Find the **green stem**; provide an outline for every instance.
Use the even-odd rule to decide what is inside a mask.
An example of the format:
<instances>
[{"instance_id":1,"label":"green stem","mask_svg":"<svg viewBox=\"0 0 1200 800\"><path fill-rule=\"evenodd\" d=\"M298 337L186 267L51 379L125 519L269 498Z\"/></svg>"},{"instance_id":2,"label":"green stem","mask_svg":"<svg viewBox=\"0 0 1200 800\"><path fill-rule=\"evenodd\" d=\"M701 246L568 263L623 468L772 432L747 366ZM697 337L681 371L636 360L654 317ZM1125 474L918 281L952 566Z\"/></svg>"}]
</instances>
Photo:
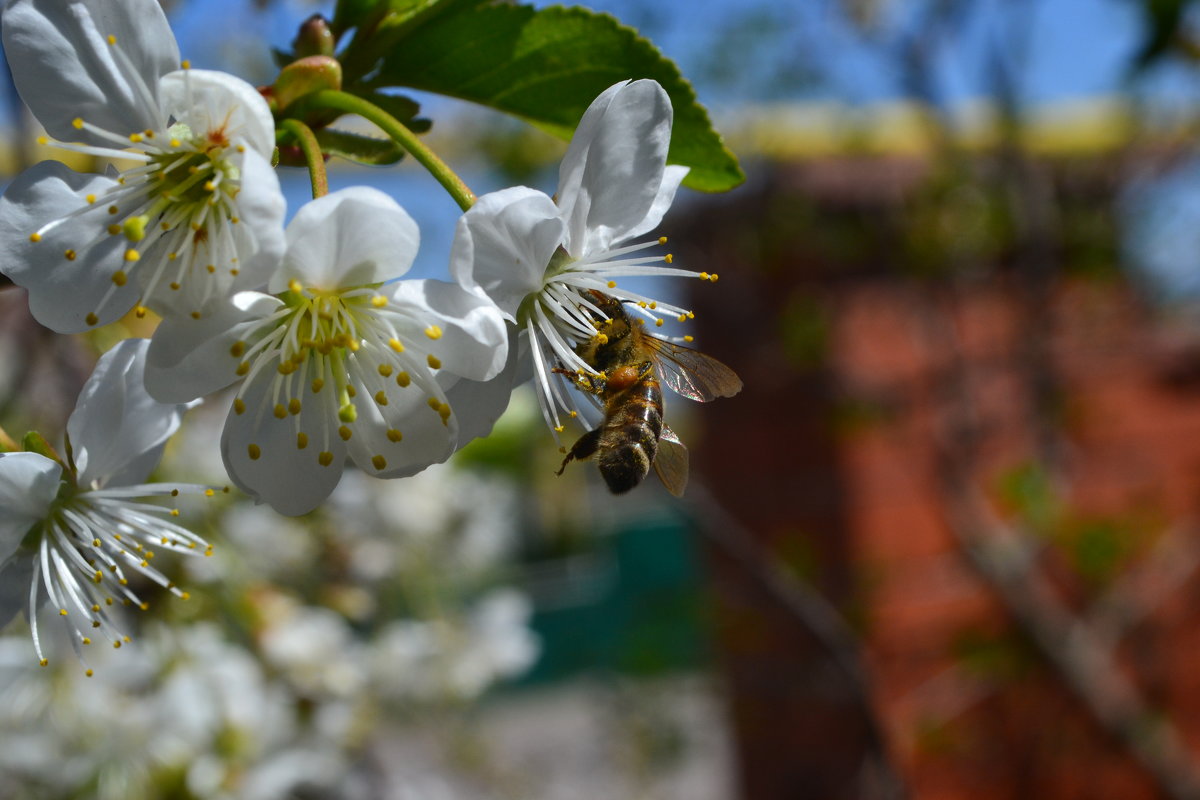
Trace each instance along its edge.
<instances>
[{"instance_id":1,"label":"green stem","mask_svg":"<svg viewBox=\"0 0 1200 800\"><path fill-rule=\"evenodd\" d=\"M294 119L284 119L279 124L280 130L290 135L299 145L305 157L310 175L313 199L315 199L328 194L329 189L323 153L312 129L300 120Z\"/></svg>"},{"instance_id":2,"label":"green stem","mask_svg":"<svg viewBox=\"0 0 1200 800\"><path fill-rule=\"evenodd\" d=\"M435 177L464 211L471 207L476 199L474 194L459 177L431 150L422 143L417 136L398 120L369 101L345 92L334 90L322 90L307 96L304 103L307 108L322 107L360 115L374 124L405 149Z\"/></svg>"},{"instance_id":3,"label":"green stem","mask_svg":"<svg viewBox=\"0 0 1200 800\"><path fill-rule=\"evenodd\" d=\"M0 426L0 452L17 452L21 449L18 445L4 429Z\"/></svg>"}]
</instances>

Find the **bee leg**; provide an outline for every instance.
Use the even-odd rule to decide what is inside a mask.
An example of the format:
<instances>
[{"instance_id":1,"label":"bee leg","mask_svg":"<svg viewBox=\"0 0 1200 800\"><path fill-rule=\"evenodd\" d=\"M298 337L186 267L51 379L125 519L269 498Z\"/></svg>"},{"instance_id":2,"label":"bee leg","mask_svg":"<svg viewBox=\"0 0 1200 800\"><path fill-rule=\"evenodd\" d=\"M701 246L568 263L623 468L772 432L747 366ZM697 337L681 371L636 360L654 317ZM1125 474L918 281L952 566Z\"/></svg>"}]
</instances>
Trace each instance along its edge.
<instances>
[{"instance_id":1,"label":"bee leg","mask_svg":"<svg viewBox=\"0 0 1200 800\"><path fill-rule=\"evenodd\" d=\"M598 428L586 433L578 439L566 456L556 474L561 476L569 463L573 460L583 460L588 458L596 452L599 442L601 430Z\"/></svg>"}]
</instances>

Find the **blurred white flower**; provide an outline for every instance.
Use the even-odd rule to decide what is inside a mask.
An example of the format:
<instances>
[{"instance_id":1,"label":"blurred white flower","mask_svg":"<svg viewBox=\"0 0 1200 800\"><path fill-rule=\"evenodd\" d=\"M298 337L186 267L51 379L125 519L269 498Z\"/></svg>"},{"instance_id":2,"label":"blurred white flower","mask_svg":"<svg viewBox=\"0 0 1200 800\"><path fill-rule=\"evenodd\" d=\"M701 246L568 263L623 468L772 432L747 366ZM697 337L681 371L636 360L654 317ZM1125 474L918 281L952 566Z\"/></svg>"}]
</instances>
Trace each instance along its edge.
<instances>
[{"instance_id":1,"label":"blurred white flower","mask_svg":"<svg viewBox=\"0 0 1200 800\"><path fill-rule=\"evenodd\" d=\"M156 0L14 0L3 11L3 45L19 94L61 149L137 164L116 174L78 174L57 161L45 161L18 175L0 199L0 247L5 253L3 273L28 290L31 312L43 324L59 332L78 332L116 320L136 306L140 315L146 305L163 314L201 315L211 300L264 283L282 255L285 202L270 160L274 147L274 122L266 102L253 86L229 74L181 68L177 44Z\"/></svg>"}]
</instances>

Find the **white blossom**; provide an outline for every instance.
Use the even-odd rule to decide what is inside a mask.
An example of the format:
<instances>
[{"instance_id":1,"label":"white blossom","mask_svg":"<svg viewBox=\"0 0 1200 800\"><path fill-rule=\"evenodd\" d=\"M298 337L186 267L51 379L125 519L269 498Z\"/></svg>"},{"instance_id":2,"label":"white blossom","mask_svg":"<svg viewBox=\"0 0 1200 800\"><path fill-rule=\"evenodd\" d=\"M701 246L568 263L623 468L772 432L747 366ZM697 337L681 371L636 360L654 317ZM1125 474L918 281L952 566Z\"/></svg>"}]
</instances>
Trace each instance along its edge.
<instances>
[{"instance_id":1,"label":"white blossom","mask_svg":"<svg viewBox=\"0 0 1200 800\"><path fill-rule=\"evenodd\" d=\"M227 470L235 484L285 515L303 514L319 505L338 483L347 457L369 475L385 478L409 476L449 457L460 440L460 427L473 428L474 397L465 392L453 400L455 390L494 378L507 364L507 341L503 317L493 304L450 283L430 280L396 280L410 268L419 244L418 226L390 197L366 186L333 193L304 205L287 228L287 253L267 288L279 296L245 291L207 318L167 318L156 332L147 367L147 389L161 400L182 402L240 381L222 436L222 450Z\"/></svg>"},{"instance_id":2,"label":"white blossom","mask_svg":"<svg viewBox=\"0 0 1200 800\"><path fill-rule=\"evenodd\" d=\"M593 370L575 351L576 346L598 335L596 324L605 318L591 292L599 292L629 303L651 323L660 327L666 318L689 320L691 312L617 285L616 277L681 276L711 281L715 274L672 268L673 255L652 253L666 238L641 239L660 223L688 169L666 165L673 115L669 96L654 80L641 80L616 84L597 97L584 114L561 165L555 199L528 187L514 187L482 196L459 220L451 256L451 273L465 287L491 298L528 339L543 416L557 434L563 427L558 410L577 416L579 393L565 391L560 369L591 375Z\"/></svg>"},{"instance_id":3,"label":"white blossom","mask_svg":"<svg viewBox=\"0 0 1200 800\"><path fill-rule=\"evenodd\" d=\"M100 174L79 174L58 161L45 161L18 175L0 199L0 248L6 253L0 271L28 291L31 311L40 323L60 332L79 332L116 320L131 310L201 316L214 300L264 283L282 255L284 200L270 160L274 145L274 122L266 102L252 86L226 73L190 69L180 58L175 39L156 0L15 0L3 11L3 44L18 92L49 135L43 144L132 165Z\"/></svg>"},{"instance_id":4,"label":"white blossom","mask_svg":"<svg viewBox=\"0 0 1200 800\"><path fill-rule=\"evenodd\" d=\"M68 625L77 654L97 636L118 648L129 640L112 610L115 605L147 606L129 586L129 576L136 573L186 598L152 563L157 552L210 553L209 544L173 521L179 510L143 501L150 498L172 498L182 494L213 494L214 490L205 486L143 483L158 461L167 438L178 428L185 406L160 404L146 394L143 381L146 340L125 340L103 356L81 394L68 424L67 465L35 452L0 453L0 619L7 620L22 608L26 609L38 658L45 664L38 628L38 609L44 597Z\"/></svg>"}]
</instances>

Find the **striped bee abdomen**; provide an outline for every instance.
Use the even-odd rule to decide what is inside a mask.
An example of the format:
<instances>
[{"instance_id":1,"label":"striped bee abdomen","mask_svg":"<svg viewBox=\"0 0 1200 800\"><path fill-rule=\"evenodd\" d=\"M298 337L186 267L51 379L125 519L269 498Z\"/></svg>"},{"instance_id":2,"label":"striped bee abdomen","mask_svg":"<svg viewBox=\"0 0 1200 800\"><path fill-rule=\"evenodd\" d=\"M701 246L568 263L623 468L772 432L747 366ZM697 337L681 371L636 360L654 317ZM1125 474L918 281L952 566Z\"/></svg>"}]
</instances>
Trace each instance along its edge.
<instances>
[{"instance_id":1,"label":"striped bee abdomen","mask_svg":"<svg viewBox=\"0 0 1200 800\"><path fill-rule=\"evenodd\" d=\"M606 402L607 414L599 436L597 462L599 470L610 491L617 494L626 492L637 486L647 476L656 456L663 425L663 400L661 387L648 368L642 378Z\"/></svg>"}]
</instances>

